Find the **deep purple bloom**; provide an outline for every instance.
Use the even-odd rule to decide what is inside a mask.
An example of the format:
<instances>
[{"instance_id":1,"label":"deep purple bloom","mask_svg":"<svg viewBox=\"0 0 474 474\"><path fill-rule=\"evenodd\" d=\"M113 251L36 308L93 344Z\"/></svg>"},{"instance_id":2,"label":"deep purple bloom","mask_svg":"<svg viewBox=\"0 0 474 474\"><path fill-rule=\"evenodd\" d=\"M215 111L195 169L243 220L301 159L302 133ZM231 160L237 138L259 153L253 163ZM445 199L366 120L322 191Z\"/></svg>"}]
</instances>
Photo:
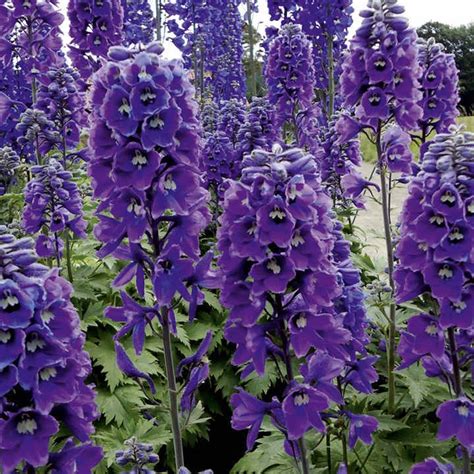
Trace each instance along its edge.
<instances>
[{"instance_id":1,"label":"deep purple bloom","mask_svg":"<svg viewBox=\"0 0 474 474\"><path fill-rule=\"evenodd\" d=\"M37 411L25 409L4 420L0 424L0 443L1 463L6 470L12 470L23 460L35 467L40 467L47 463L49 454L48 447L50 437L58 432L59 426L56 420L52 417L48 415L44 415Z\"/></svg>"},{"instance_id":2,"label":"deep purple bloom","mask_svg":"<svg viewBox=\"0 0 474 474\"><path fill-rule=\"evenodd\" d=\"M290 440L300 439L311 426L321 432L325 432L325 426L320 416L320 412L328 408L329 404L327 397L315 389L308 385L296 385L288 394L282 403L282 407L288 431L288 436Z\"/></svg>"},{"instance_id":3,"label":"deep purple bloom","mask_svg":"<svg viewBox=\"0 0 474 474\"><path fill-rule=\"evenodd\" d=\"M460 399L448 401L439 406L437 410L437 417L441 420L438 432L438 439L445 440L454 436L465 447L471 449L474 447L474 435L473 431L474 421L474 404L466 398L458 398Z\"/></svg>"},{"instance_id":4,"label":"deep purple bloom","mask_svg":"<svg viewBox=\"0 0 474 474\"><path fill-rule=\"evenodd\" d=\"M454 466L450 464L442 464L434 458L430 457L424 461L416 464L411 467L410 474L428 474L432 473L445 474L454 474Z\"/></svg>"},{"instance_id":5,"label":"deep purple bloom","mask_svg":"<svg viewBox=\"0 0 474 474\"><path fill-rule=\"evenodd\" d=\"M373 443L372 434L377 429L378 425L377 419L371 416L365 415L358 415L350 413L348 414L350 423L349 434L349 447L353 449L359 439L366 444L369 445Z\"/></svg>"}]
</instances>

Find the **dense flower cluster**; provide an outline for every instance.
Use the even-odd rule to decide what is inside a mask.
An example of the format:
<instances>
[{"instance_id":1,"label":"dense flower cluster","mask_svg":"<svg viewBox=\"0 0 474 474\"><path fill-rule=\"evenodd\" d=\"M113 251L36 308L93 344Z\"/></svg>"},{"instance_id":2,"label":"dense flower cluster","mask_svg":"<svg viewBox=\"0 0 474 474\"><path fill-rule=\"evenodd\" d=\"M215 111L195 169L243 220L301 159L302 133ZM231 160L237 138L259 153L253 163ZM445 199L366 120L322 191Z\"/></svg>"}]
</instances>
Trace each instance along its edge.
<instances>
[{"instance_id":1,"label":"dense flower cluster","mask_svg":"<svg viewBox=\"0 0 474 474\"><path fill-rule=\"evenodd\" d=\"M86 118L84 112L84 100L83 96L78 89L78 83L80 76L76 70L68 66L61 67L52 67L43 75L39 79L39 85L37 99L35 107L45 112L49 120L53 123L52 127L56 133L60 138L55 147L60 151L63 167L67 166L67 161L75 156L68 151L78 145L80 138L80 127L86 123Z\"/></svg>"},{"instance_id":2,"label":"dense flower cluster","mask_svg":"<svg viewBox=\"0 0 474 474\"><path fill-rule=\"evenodd\" d=\"M242 0L211 0L210 4L212 9L206 29L208 33L209 41L207 53L208 57L206 63L207 76L205 80L205 88L210 90L215 101L227 100L234 98L241 100L245 98L246 88L246 79L243 64L243 34L244 26L239 10Z\"/></svg>"},{"instance_id":3,"label":"dense flower cluster","mask_svg":"<svg viewBox=\"0 0 474 474\"><path fill-rule=\"evenodd\" d=\"M240 127L237 137L240 154L243 155L247 154L258 148L267 150L271 150L272 146L279 141L274 125L275 114L273 106L269 102L267 98L259 98L255 97L250 104L245 118L245 122Z\"/></svg>"},{"instance_id":4,"label":"dense flower cluster","mask_svg":"<svg viewBox=\"0 0 474 474\"><path fill-rule=\"evenodd\" d=\"M219 109L217 105L214 101L208 101L201 107L200 116L201 121L204 133L213 133L217 130L217 126L219 117Z\"/></svg>"},{"instance_id":5,"label":"dense flower cluster","mask_svg":"<svg viewBox=\"0 0 474 474\"><path fill-rule=\"evenodd\" d=\"M147 44L154 40L154 33L157 27L153 13L150 4L148 0L121 0L121 2L124 14L123 20L124 32L124 45L141 44Z\"/></svg>"},{"instance_id":6,"label":"dense flower cluster","mask_svg":"<svg viewBox=\"0 0 474 474\"><path fill-rule=\"evenodd\" d=\"M271 20L275 20L274 21L282 19L284 20L288 19L290 12L294 11L297 3L293 0L267 0L268 9L270 14Z\"/></svg>"},{"instance_id":7,"label":"dense flower cluster","mask_svg":"<svg viewBox=\"0 0 474 474\"><path fill-rule=\"evenodd\" d=\"M360 148L360 143L357 137L341 143L334 121L331 121L324 136L320 141L320 146L316 154L323 183L334 202L339 202L346 198L351 198L357 207L362 206L362 201L359 197L363 189L365 182L358 169L362 163ZM360 192L356 189L359 182L361 186Z\"/></svg>"},{"instance_id":8,"label":"dense flower cluster","mask_svg":"<svg viewBox=\"0 0 474 474\"><path fill-rule=\"evenodd\" d=\"M186 68L194 70L194 83L201 96L210 96L217 102L234 98L241 100L245 97L246 81L243 65L243 22L239 10L242 0L174 0L165 4L164 8L169 16L167 23L170 32L174 35L173 42L182 51Z\"/></svg>"},{"instance_id":9,"label":"dense flower cluster","mask_svg":"<svg viewBox=\"0 0 474 474\"><path fill-rule=\"evenodd\" d=\"M300 24L304 32L312 42L315 71L315 87L324 90L328 89L330 67L334 68L335 77L339 77L341 63L348 31L353 22L352 17L354 10L352 6L352 0L300 0L292 17L294 22ZM331 44L329 51L329 40Z\"/></svg>"},{"instance_id":10,"label":"dense flower cluster","mask_svg":"<svg viewBox=\"0 0 474 474\"><path fill-rule=\"evenodd\" d=\"M275 398L270 402L261 401L242 391L232 397L234 429L251 429L247 439L248 450L254 445L264 414L269 414L286 439L285 448L288 454L299 457L298 442L310 428L325 432L322 415L332 403L343 403L342 396L333 381L338 376L343 385L349 384L366 393L371 392L371 383L376 377L371 358L356 360L366 341L360 333L356 342L351 333L364 330L365 320L361 297L349 291L349 287L358 284L358 274L347 264L347 248L336 243L341 237L330 216L330 200L324 192L317 177L314 158L298 149L283 151L277 147L271 152L257 150L245 158L241 182L231 182L225 194L224 210L218 235L218 247L221 252L219 263L223 273L222 303L230 310L224 336L238 346L232 363L245 366L242 378L255 371L260 375L264 374L267 360L282 359L287 369L288 384L281 403ZM292 369L292 356L302 361L299 369L304 381L295 382ZM338 245L338 258L334 263L331 252ZM347 283L348 292L344 294L340 283L341 279ZM374 430L377 424L370 416L367 421Z\"/></svg>"},{"instance_id":11,"label":"dense flower cluster","mask_svg":"<svg viewBox=\"0 0 474 474\"><path fill-rule=\"evenodd\" d=\"M418 38L418 60L422 69L421 85L423 94L419 104L423 109L423 114L419 123L420 134L419 138L422 146L421 153L422 157L428 146L430 134L435 131L439 133L446 133L451 125L455 124L459 112L457 106L459 102L459 75L454 56L445 52L444 46L438 43L431 37L428 41Z\"/></svg>"},{"instance_id":12,"label":"dense flower cluster","mask_svg":"<svg viewBox=\"0 0 474 474\"><path fill-rule=\"evenodd\" d=\"M60 34L60 26L64 18L55 2L50 0L35 0L26 2L19 0L14 0L11 7L6 6L3 1L0 7L0 36L2 43L0 58L6 66L21 59L21 66L29 82L33 82L37 73L44 72L51 66L64 64L64 57L60 52L62 45Z\"/></svg>"},{"instance_id":13,"label":"dense flower cluster","mask_svg":"<svg viewBox=\"0 0 474 474\"><path fill-rule=\"evenodd\" d=\"M55 257L58 261L62 256L63 243L60 236L64 231L71 230L77 237L86 238L85 230L87 225L82 216L82 201L77 185L73 182L71 173L63 169L62 164L51 158L46 165L31 167L33 178L27 185L24 192L25 200L25 207L23 213L23 227L26 232L32 234L42 231L36 241L36 251L40 257Z\"/></svg>"},{"instance_id":14,"label":"dense flower cluster","mask_svg":"<svg viewBox=\"0 0 474 474\"><path fill-rule=\"evenodd\" d=\"M240 164L237 160L237 153L232 143L227 135L221 131L209 135L206 140L202 155L203 161L202 167L206 170L206 183L217 190L224 180L231 178L236 179L240 171Z\"/></svg>"},{"instance_id":15,"label":"dense flower cluster","mask_svg":"<svg viewBox=\"0 0 474 474\"><path fill-rule=\"evenodd\" d=\"M345 107L355 107L356 125L347 117L343 115L341 124L344 140L353 138L365 126L377 132L379 124L394 120L405 131L416 130L423 112L419 104L421 97L419 80L421 73L417 57L416 32L408 27L408 21L400 15L405 9L394 1L382 0L380 1L370 1L368 9L361 12L363 19L362 25L351 42L349 53L344 61L342 75L340 80L341 94L345 99Z\"/></svg>"},{"instance_id":16,"label":"dense flower cluster","mask_svg":"<svg viewBox=\"0 0 474 474\"><path fill-rule=\"evenodd\" d=\"M440 134L435 138L425 154L420 173L411 181L408 198L402 214L401 237L397 250L399 265L395 273L398 301L403 302L423 295L427 292L436 300L439 309L417 315L410 319L400 341L399 352L403 360L402 367L406 367L421 359L427 376L439 377L452 386L457 399L441 404L437 413L441 421L438 436L442 440L454 436L466 448L472 450L474 446L474 438L471 428L474 417L474 403L462 395L463 391L458 381L458 370L469 372L472 368L472 352L474 321L473 250L474 238L474 171L474 135L453 129L450 134Z\"/></svg>"},{"instance_id":17,"label":"dense flower cluster","mask_svg":"<svg viewBox=\"0 0 474 474\"><path fill-rule=\"evenodd\" d=\"M65 62L61 51L62 43L60 35L60 26L64 18L55 2L48 0L25 2L17 0L10 3L0 2L0 60L1 64L0 69L1 76L0 81L0 146L8 145L21 152L16 139L22 134L16 130L15 126L21 114L34 103L36 98L37 78L39 74L46 72L50 66L61 65Z\"/></svg>"},{"instance_id":18,"label":"dense flower cluster","mask_svg":"<svg viewBox=\"0 0 474 474\"><path fill-rule=\"evenodd\" d=\"M138 292L143 298L145 290L145 274L152 282L156 303L155 307L144 307L122 291L123 307L106 309L106 316L124 325L115 337L118 365L126 375L148 379L153 391L153 383L149 376L135 369L119 340L133 330L134 347L137 354L142 353L146 326L156 317L164 327L176 331L176 324L171 306L174 296L178 294L190 303L190 319L194 317L196 305L204 299L198 284L211 284L208 276L211 254L197 263L199 252L198 235L210 219L207 203L208 194L201 185L197 166L200 149L200 132L193 95L194 90L179 62L166 60L159 56L164 51L160 43L151 43L146 50L139 52L117 47L110 50L110 61L95 75L93 90L93 125L90 138L91 158L89 172L92 178L95 196L102 200L98 210L99 223L94 230L97 238L105 244L98 254L102 256L112 253L117 258L124 260L128 263L113 282L115 286L124 286L135 277Z\"/></svg>"},{"instance_id":19,"label":"dense flower cluster","mask_svg":"<svg viewBox=\"0 0 474 474\"><path fill-rule=\"evenodd\" d=\"M153 452L153 445L146 443L140 443L136 438L132 438L125 441L124 444L125 449L116 452L116 461L119 466L127 466L132 467L132 472L147 474L155 472L145 466L150 465L155 465L159 460L159 456Z\"/></svg>"},{"instance_id":20,"label":"dense flower cluster","mask_svg":"<svg viewBox=\"0 0 474 474\"><path fill-rule=\"evenodd\" d=\"M15 177L15 171L20 163L20 159L18 155L12 148L8 147L0 148L0 196L4 194L8 191L9 186L14 183Z\"/></svg>"},{"instance_id":21,"label":"dense flower cluster","mask_svg":"<svg viewBox=\"0 0 474 474\"><path fill-rule=\"evenodd\" d=\"M16 130L20 135L17 140L19 146L22 154L26 156L29 162L36 161L37 165L42 163L44 155L61 142L61 137L56 129L53 121L49 119L45 111L34 108L29 108L22 113L16 126Z\"/></svg>"},{"instance_id":22,"label":"dense flower cluster","mask_svg":"<svg viewBox=\"0 0 474 474\"><path fill-rule=\"evenodd\" d=\"M72 42L69 46L69 53L73 64L79 72L83 81L87 81L101 66L101 58L106 58L109 47L120 44L123 38L123 12L120 0L94 0L90 1L74 0L69 0L68 9L68 16L70 24L69 33Z\"/></svg>"},{"instance_id":23,"label":"dense flower cluster","mask_svg":"<svg viewBox=\"0 0 474 474\"><path fill-rule=\"evenodd\" d=\"M92 422L97 418L93 387L86 385L84 381L91 369L88 354L83 350L84 338L81 332L79 318L70 301L72 288L58 273L57 269L50 270L36 262L32 239L17 239L6 233L5 227L0 227L0 403L2 410L0 417L0 465L5 472L12 472L22 461L31 468L43 466L50 464L54 472L67 473L86 472L100 461L102 451L88 442L93 430ZM63 436L72 436L58 453L49 453L50 440L61 428ZM78 470L77 466L86 464L86 470ZM78 445L73 442L74 437L85 445Z\"/></svg>"},{"instance_id":24,"label":"dense flower cluster","mask_svg":"<svg viewBox=\"0 0 474 474\"><path fill-rule=\"evenodd\" d=\"M265 75L268 87L268 97L271 103L276 106L275 126L278 130L286 121L295 126L297 113L311 107L314 96L314 85L315 75L311 43L298 25L288 24L283 26L279 34L270 43L267 61L265 67Z\"/></svg>"},{"instance_id":25,"label":"dense flower cluster","mask_svg":"<svg viewBox=\"0 0 474 474\"><path fill-rule=\"evenodd\" d=\"M217 130L224 133L228 137L231 142L233 147L236 148L239 142L238 136L241 125L244 123L246 115L245 105L240 101L236 99L231 99L220 103L220 111L217 126Z\"/></svg>"}]
</instances>

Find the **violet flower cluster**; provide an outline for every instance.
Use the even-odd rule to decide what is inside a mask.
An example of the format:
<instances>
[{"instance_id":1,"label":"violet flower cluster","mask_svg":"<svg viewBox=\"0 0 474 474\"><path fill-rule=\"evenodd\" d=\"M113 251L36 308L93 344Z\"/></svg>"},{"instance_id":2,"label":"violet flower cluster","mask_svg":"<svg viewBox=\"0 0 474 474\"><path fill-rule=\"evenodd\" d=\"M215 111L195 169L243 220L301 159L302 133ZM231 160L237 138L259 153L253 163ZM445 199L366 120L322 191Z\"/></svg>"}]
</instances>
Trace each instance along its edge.
<instances>
[{"instance_id":1,"label":"violet flower cluster","mask_svg":"<svg viewBox=\"0 0 474 474\"><path fill-rule=\"evenodd\" d=\"M275 110L266 97L254 97L250 104L244 121L241 125L237 135L239 151L242 157L256 149L263 149L268 151L272 149L273 145L280 142L274 125L275 115Z\"/></svg>"},{"instance_id":2,"label":"violet flower cluster","mask_svg":"<svg viewBox=\"0 0 474 474\"><path fill-rule=\"evenodd\" d=\"M0 148L0 196L7 193L10 186L15 183L15 172L16 168L20 165L20 158L18 155L11 147L7 146Z\"/></svg>"},{"instance_id":3,"label":"violet flower cluster","mask_svg":"<svg viewBox=\"0 0 474 474\"><path fill-rule=\"evenodd\" d=\"M23 462L26 470L48 465L52 473L89 473L102 457L101 449L92 445L89 440L93 430L93 421L98 417L93 386L87 385L84 379L92 372L89 357L83 348L84 336L80 330L80 323L78 315L71 303L72 286L59 276L57 269L51 270L37 263L31 238L17 239L7 233L5 227L0 227L0 405L2 409L0 417L0 465L4 472L12 472ZM61 428L61 437L70 437L58 452L50 452L51 441Z\"/></svg>"},{"instance_id":4,"label":"violet flower cluster","mask_svg":"<svg viewBox=\"0 0 474 474\"><path fill-rule=\"evenodd\" d=\"M7 66L16 61L21 60L21 68L25 71L27 79L30 84L34 81L37 74L45 71L51 66L64 64L64 58L61 52L62 42L60 35L60 26L64 20L64 16L60 12L56 2L49 0L34 0L26 2L22 0L13 0L11 6L0 5L0 36L2 43L0 58Z\"/></svg>"},{"instance_id":5,"label":"violet flower cluster","mask_svg":"<svg viewBox=\"0 0 474 474\"><path fill-rule=\"evenodd\" d=\"M455 125L459 113L458 109L459 97L459 75L454 56L445 52L444 46L438 43L431 37L428 41L418 38L418 60L422 69L421 85L423 96L419 103L423 110L423 114L419 124L420 133L418 138L422 147L421 152L422 157L427 148L429 137L433 132L446 133L451 125Z\"/></svg>"},{"instance_id":6,"label":"violet flower cluster","mask_svg":"<svg viewBox=\"0 0 474 474\"><path fill-rule=\"evenodd\" d=\"M348 30L353 23L352 16L354 12L352 5L352 0L298 0L297 7L292 16L292 21L301 25L303 31L311 41L313 46L313 57L315 69L315 86L319 89L324 90L328 89L330 68L333 68L333 73L337 78L341 71L341 64L346 45L346 41ZM329 50L329 40L331 45Z\"/></svg>"},{"instance_id":7,"label":"violet flower cluster","mask_svg":"<svg viewBox=\"0 0 474 474\"><path fill-rule=\"evenodd\" d=\"M437 412L440 422L438 438L444 440L453 437L471 453L474 446L474 439L472 429L474 418L474 402L463 393L462 374L471 372L473 368L474 316L473 254L474 234L474 135L453 128L449 134L440 134L435 138L425 154L420 173L412 180L401 218L401 239L397 248L399 264L395 272L397 287L397 302L403 302L428 295L436 302L430 310L410 318L400 340L399 353L402 358L401 369L421 360L427 376L438 377L451 386L456 398L440 405Z\"/></svg>"},{"instance_id":8,"label":"violet flower cluster","mask_svg":"<svg viewBox=\"0 0 474 474\"><path fill-rule=\"evenodd\" d=\"M348 384L368 394L377 375L372 366L373 358L361 356L366 339L364 334L365 318L361 293L349 291L349 286L358 285L358 273L347 263L348 247L337 243L341 236L330 215L331 203L321 186L316 170L314 158L299 149L282 150L277 146L273 152L257 150L245 158L241 182L230 182L225 195L224 210L218 235L219 261L223 278L221 301L230 311L225 330L225 337L237 347L232 363L243 367L242 379L254 372L263 376L268 360L286 367L287 386L280 400L262 401L241 390L230 399L233 409L232 425L237 430L250 429L247 439L247 448L251 449L256 441L264 416L269 415L273 423L285 436L285 451L298 459L302 453L302 437L312 428L325 433L325 418L333 416L346 416L350 425L354 423L350 443L352 447L358 438L367 443L378 423L372 417L329 411L332 403L343 404L343 397L336 384L337 378L343 387ZM337 245L338 259L333 261L332 253ZM295 360L300 374L293 373ZM343 279L347 285L347 292L341 283Z\"/></svg>"},{"instance_id":9,"label":"violet flower cluster","mask_svg":"<svg viewBox=\"0 0 474 474\"><path fill-rule=\"evenodd\" d=\"M268 87L268 96L270 103L276 107L275 126L279 130L286 121L296 127L296 117L299 112L310 108L314 97L314 87L315 75L311 43L304 33L299 25L286 24L281 29L278 35L271 41L264 72Z\"/></svg>"},{"instance_id":10,"label":"violet flower cluster","mask_svg":"<svg viewBox=\"0 0 474 474\"><path fill-rule=\"evenodd\" d=\"M66 168L70 161L80 155L70 150L74 148L79 144L80 138L80 128L86 124L87 120L84 111L85 101L83 95L79 90L79 85L80 77L78 73L75 69L68 66L52 67L44 74L39 77L39 84L36 104L36 108L43 111L52 123L52 128L58 137L58 143L55 144L55 148L60 152L63 166Z\"/></svg>"},{"instance_id":11,"label":"violet flower cluster","mask_svg":"<svg viewBox=\"0 0 474 474\"><path fill-rule=\"evenodd\" d=\"M116 463L120 466L127 466L133 469L129 472L145 474L151 474L155 472L153 469L148 469L147 465L153 465L157 464L159 460L159 456L153 452L153 446L148 443L140 443L134 436L124 442L124 449L120 450L115 453L116 459Z\"/></svg>"},{"instance_id":12,"label":"violet flower cluster","mask_svg":"<svg viewBox=\"0 0 474 474\"><path fill-rule=\"evenodd\" d=\"M61 234L68 230L80 238L86 238L85 230L87 225L83 218L82 207L82 200L77 186L72 179L72 174L64 169L60 163L54 159L50 159L46 165L31 166L32 180L28 182L24 190L25 206L23 213L23 230L30 234L41 233L36 240L36 252L40 257L49 258L54 257L58 263L61 259L64 246Z\"/></svg>"},{"instance_id":13,"label":"violet flower cluster","mask_svg":"<svg viewBox=\"0 0 474 474\"><path fill-rule=\"evenodd\" d=\"M174 37L172 41L182 52L186 68L194 71L194 85L198 89L200 97L212 97L216 103L233 98L241 100L245 97L246 81L243 65L243 22L239 10L242 0L173 0L165 4L164 8L168 15L167 26Z\"/></svg>"},{"instance_id":14,"label":"violet flower cluster","mask_svg":"<svg viewBox=\"0 0 474 474\"><path fill-rule=\"evenodd\" d=\"M118 367L129 377L146 379L154 392L153 380L133 365L119 340L132 332L135 352L140 355L144 347L146 327L156 320L164 327L176 332L176 323L172 305L176 295L189 303L190 320L194 318L197 305L204 300L199 285L213 285L209 270L212 254L199 260L199 233L210 220L207 204L208 194L201 185L197 166L200 149L200 129L197 117L197 105L193 99L194 91L180 62L164 60L161 56L163 49L160 43L152 43L143 51L135 51L117 47L110 49L110 61L95 75L92 93L93 105L93 123L89 145L93 155L89 165L89 172L92 178L95 197L101 200L98 210L99 223L95 229L95 235L104 245L99 252L100 258L110 254L127 263L112 284L121 288L135 278L138 295L144 298L146 282L152 283L156 305L147 308L122 290L123 307L106 309L106 316L123 325L115 337ZM197 388L196 377L188 382Z\"/></svg>"},{"instance_id":15,"label":"violet flower cluster","mask_svg":"<svg viewBox=\"0 0 474 474\"><path fill-rule=\"evenodd\" d=\"M69 47L69 54L74 66L80 73L81 78L85 83L101 66L101 59L105 59L110 46L121 44L123 37L123 12L120 0L94 0L90 1L74 0L69 0L68 9L68 16L70 24L69 33L71 40Z\"/></svg>"},{"instance_id":16,"label":"violet flower cluster","mask_svg":"<svg viewBox=\"0 0 474 474\"><path fill-rule=\"evenodd\" d=\"M123 20L124 37L123 44L127 46L135 44L136 45L141 44L145 45L153 41L157 25L149 2L148 0L121 0L121 3L124 15Z\"/></svg>"},{"instance_id":17,"label":"violet flower cluster","mask_svg":"<svg viewBox=\"0 0 474 474\"><path fill-rule=\"evenodd\" d=\"M344 61L339 90L345 99L345 107L350 108L355 107L355 120L344 114L340 119L338 128L344 141L354 138L363 127L377 132L383 124L393 121L406 131L416 130L423 111L419 104L421 97L419 80L421 72L417 57L416 32L408 26L408 21L400 15L405 9L392 0L370 0L368 9L361 11L363 21L351 43L349 53Z\"/></svg>"}]
</instances>

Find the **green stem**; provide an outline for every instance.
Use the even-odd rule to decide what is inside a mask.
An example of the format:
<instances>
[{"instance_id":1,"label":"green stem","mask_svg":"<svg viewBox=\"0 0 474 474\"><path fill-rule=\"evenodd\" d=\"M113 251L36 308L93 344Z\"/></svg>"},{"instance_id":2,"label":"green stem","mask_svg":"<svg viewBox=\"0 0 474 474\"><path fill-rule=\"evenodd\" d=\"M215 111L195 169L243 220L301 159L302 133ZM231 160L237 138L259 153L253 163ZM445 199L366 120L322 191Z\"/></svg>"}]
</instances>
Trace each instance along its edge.
<instances>
[{"instance_id":1,"label":"green stem","mask_svg":"<svg viewBox=\"0 0 474 474\"><path fill-rule=\"evenodd\" d=\"M334 115L335 103L335 87L334 66L334 62L333 39L332 35L328 34L327 40L328 56L328 116L328 123Z\"/></svg>"},{"instance_id":2,"label":"green stem","mask_svg":"<svg viewBox=\"0 0 474 474\"><path fill-rule=\"evenodd\" d=\"M457 398L463 397L463 391L461 379L461 375L459 361L457 352L457 348L454 330L451 326L447 331L453 369L454 383L454 390ZM462 474L470 474L471 472L469 451L465 447L461 445L462 456L463 460L463 465Z\"/></svg>"},{"instance_id":3,"label":"green stem","mask_svg":"<svg viewBox=\"0 0 474 474\"><path fill-rule=\"evenodd\" d=\"M332 463L331 446L331 442L330 435L329 432L326 436L326 450L327 458L328 474L331 474L332 472Z\"/></svg>"},{"instance_id":4,"label":"green stem","mask_svg":"<svg viewBox=\"0 0 474 474\"><path fill-rule=\"evenodd\" d=\"M249 57L250 65L250 91L253 98L257 95L256 72L255 68L254 45L254 34L252 20L252 9L251 0L247 0L247 13L248 17L249 39L249 51L250 59Z\"/></svg>"},{"instance_id":5,"label":"green stem","mask_svg":"<svg viewBox=\"0 0 474 474\"><path fill-rule=\"evenodd\" d=\"M163 344L165 360L165 365L167 377L170 406L170 413L172 429L175 460L176 472L178 472L180 467L184 467L184 456L181 432L179 421L178 395L176 383L176 376L173 358L173 350L168 312L170 311L167 307L162 310L163 328Z\"/></svg>"},{"instance_id":6,"label":"green stem","mask_svg":"<svg viewBox=\"0 0 474 474\"><path fill-rule=\"evenodd\" d=\"M382 153L381 140L382 128L379 122L376 140L377 154L380 171L382 202L383 220L387 258L389 283L391 290L391 296L392 300L389 309L389 331L387 349L387 368L388 390L388 412L393 413L395 405L396 388L395 385L395 359L396 341L395 341L397 329L396 324L396 306L393 300L395 293L395 286L393 277L394 267L394 255L392 241L389 195L387 183L387 169L382 160Z\"/></svg>"},{"instance_id":7,"label":"green stem","mask_svg":"<svg viewBox=\"0 0 474 474\"><path fill-rule=\"evenodd\" d=\"M155 0L156 10L156 28L157 40L161 42L162 40L162 5L161 0Z\"/></svg>"},{"instance_id":8,"label":"green stem","mask_svg":"<svg viewBox=\"0 0 474 474\"><path fill-rule=\"evenodd\" d=\"M66 262L68 278L71 283L73 283L73 274L71 256L71 244L69 232L70 231L66 230L65 235L65 250Z\"/></svg>"}]
</instances>

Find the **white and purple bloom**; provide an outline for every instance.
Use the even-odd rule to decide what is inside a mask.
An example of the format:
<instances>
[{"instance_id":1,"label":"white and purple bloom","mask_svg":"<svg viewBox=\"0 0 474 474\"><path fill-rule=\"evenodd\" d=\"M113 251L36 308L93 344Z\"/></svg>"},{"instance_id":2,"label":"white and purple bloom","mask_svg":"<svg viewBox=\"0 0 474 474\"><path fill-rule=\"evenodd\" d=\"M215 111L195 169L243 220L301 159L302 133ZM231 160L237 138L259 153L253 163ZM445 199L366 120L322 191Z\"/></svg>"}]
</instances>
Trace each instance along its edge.
<instances>
[{"instance_id":1,"label":"white and purple bloom","mask_svg":"<svg viewBox=\"0 0 474 474\"><path fill-rule=\"evenodd\" d=\"M93 431L93 422L98 416L94 399L94 390L84 382L91 370L90 359L83 349L84 338L79 328L79 317L71 303L72 288L68 282L60 277L57 269L49 269L37 263L37 257L33 251L33 240L26 238L17 240L6 232L5 227L0 227L0 304L0 364L0 405L5 408L0 419L0 467L6 472L12 472L23 462L38 468L47 465L55 454L53 437L59 430L78 439L71 442L79 449L82 445L76 441L87 442ZM74 412L75 419L67 415L64 408L67 404ZM88 463L91 468L100 462L101 454ZM81 430L77 429L79 419Z\"/></svg>"}]
</instances>

